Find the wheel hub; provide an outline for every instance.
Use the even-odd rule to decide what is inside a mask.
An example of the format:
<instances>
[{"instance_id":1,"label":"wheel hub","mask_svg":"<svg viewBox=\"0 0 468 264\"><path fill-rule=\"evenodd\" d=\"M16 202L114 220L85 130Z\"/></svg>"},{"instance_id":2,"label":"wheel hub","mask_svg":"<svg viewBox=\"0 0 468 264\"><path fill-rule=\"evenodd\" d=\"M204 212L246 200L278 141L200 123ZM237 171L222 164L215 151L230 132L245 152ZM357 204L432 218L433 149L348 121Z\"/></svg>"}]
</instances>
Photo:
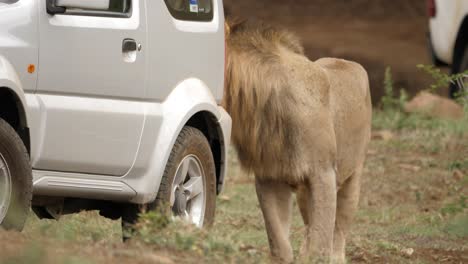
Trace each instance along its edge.
<instances>
[{"instance_id":1,"label":"wheel hub","mask_svg":"<svg viewBox=\"0 0 468 264\"><path fill-rule=\"evenodd\" d=\"M170 199L170 204L174 215L182 218L200 227L203 226L206 198L204 178L204 172L202 168L201 163L197 157L193 155L188 155L180 162L173 181L172 187L172 191Z\"/></svg>"},{"instance_id":2,"label":"wheel hub","mask_svg":"<svg viewBox=\"0 0 468 264\"><path fill-rule=\"evenodd\" d=\"M174 205L172 209L174 214L178 216L184 216L187 209L187 197L185 193L179 188L177 188L175 192L175 196Z\"/></svg>"}]
</instances>

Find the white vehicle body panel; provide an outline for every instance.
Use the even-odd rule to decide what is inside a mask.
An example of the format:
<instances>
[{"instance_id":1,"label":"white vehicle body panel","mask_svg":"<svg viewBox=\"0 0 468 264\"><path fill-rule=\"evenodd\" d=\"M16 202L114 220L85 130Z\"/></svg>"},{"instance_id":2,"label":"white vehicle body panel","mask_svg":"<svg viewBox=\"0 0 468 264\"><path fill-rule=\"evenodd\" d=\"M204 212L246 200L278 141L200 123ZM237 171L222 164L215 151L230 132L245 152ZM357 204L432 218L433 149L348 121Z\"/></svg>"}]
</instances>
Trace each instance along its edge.
<instances>
[{"instance_id":1,"label":"white vehicle body panel","mask_svg":"<svg viewBox=\"0 0 468 264\"><path fill-rule=\"evenodd\" d=\"M456 40L463 20L468 14L468 1L462 0L436 0L437 13L435 17L430 19L431 40L434 51L438 59L448 64L452 65Z\"/></svg>"},{"instance_id":2,"label":"white vehicle body panel","mask_svg":"<svg viewBox=\"0 0 468 264\"><path fill-rule=\"evenodd\" d=\"M6 87L16 94L24 106L25 104L26 106L26 101L23 88L20 80L16 71L11 63L6 58L1 55L0 56L0 88L2 87Z\"/></svg>"},{"instance_id":3,"label":"white vehicle body panel","mask_svg":"<svg viewBox=\"0 0 468 264\"><path fill-rule=\"evenodd\" d=\"M42 105L41 112L42 120L45 124L43 138L39 138L41 148L34 160L33 167L42 170L52 170L122 176L130 169L136 155L144 120L144 110L142 104L128 100L144 98L146 79L146 55L144 50L138 53L136 61L129 63L124 60L122 46L124 39L134 39L146 47L145 9L139 6L140 1L134 1L132 17L124 19L120 18L71 15L40 16L40 70L37 88L37 95ZM40 5L40 13L46 14L46 5ZM107 100L107 98L117 98L122 100ZM64 152L63 147L70 150Z\"/></svg>"},{"instance_id":4,"label":"white vehicle body panel","mask_svg":"<svg viewBox=\"0 0 468 264\"><path fill-rule=\"evenodd\" d=\"M30 64L38 65L38 46L37 11L35 8L35 0L24 0L9 4L5 4L1 6L0 13L0 50L5 50L0 55L3 61L9 61L2 65L10 64L15 74L11 74L11 77L5 75L5 79L13 79L16 74L18 78L16 87L24 90L21 92L17 91L19 97L23 97L19 93L31 92L35 90L37 78L37 71L33 73L28 73L27 69ZM0 87L4 85L0 83Z\"/></svg>"},{"instance_id":5,"label":"white vehicle body panel","mask_svg":"<svg viewBox=\"0 0 468 264\"><path fill-rule=\"evenodd\" d=\"M224 25L222 0L213 0L214 18L209 22L191 22L174 19L163 1L132 0L132 14L128 18L112 17L83 16L72 14L47 15L45 0L20 0L12 4L0 4L0 89L5 86L16 94L26 111L31 143L30 155L33 167L35 195L86 198L123 201L137 203L148 203L155 199L170 152L179 133L191 118L197 114L202 113L216 120L222 150L218 180L219 192L223 184L226 172L227 152L231 130L231 119L224 109L218 106L223 96L224 70ZM130 59L122 50L123 39L134 39L142 48ZM28 73L28 65L36 65L36 71Z\"/></svg>"},{"instance_id":6,"label":"white vehicle body panel","mask_svg":"<svg viewBox=\"0 0 468 264\"><path fill-rule=\"evenodd\" d=\"M52 169L65 172L77 172L123 176L131 168L136 155L143 127L145 104L138 102L70 96L36 94L28 96L28 102L31 115L40 119L31 119L31 128L36 138L33 142L41 145L33 145L32 166L37 169L47 170Z\"/></svg>"}]
</instances>

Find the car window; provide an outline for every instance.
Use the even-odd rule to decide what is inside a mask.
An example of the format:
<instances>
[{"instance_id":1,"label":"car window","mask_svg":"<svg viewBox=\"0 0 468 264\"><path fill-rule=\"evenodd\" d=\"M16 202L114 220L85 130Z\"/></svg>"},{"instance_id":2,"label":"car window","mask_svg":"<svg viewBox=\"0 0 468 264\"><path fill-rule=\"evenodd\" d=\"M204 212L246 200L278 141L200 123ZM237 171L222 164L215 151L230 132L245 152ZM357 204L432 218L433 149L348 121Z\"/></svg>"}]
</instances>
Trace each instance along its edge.
<instances>
[{"instance_id":1,"label":"car window","mask_svg":"<svg viewBox=\"0 0 468 264\"><path fill-rule=\"evenodd\" d=\"M202 21L211 21L213 18L213 9L212 0L164 0L172 16L176 18L181 20Z\"/></svg>"},{"instance_id":2,"label":"car window","mask_svg":"<svg viewBox=\"0 0 468 264\"><path fill-rule=\"evenodd\" d=\"M110 0L110 6L109 11L114 12L118 12L125 13L129 12L131 4L131 0Z\"/></svg>"},{"instance_id":3,"label":"car window","mask_svg":"<svg viewBox=\"0 0 468 264\"><path fill-rule=\"evenodd\" d=\"M127 18L131 16L131 6L132 0L109 0L109 8L106 10L99 10L83 8L68 8L65 14L74 15L96 16L119 17L123 18Z\"/></svg>"}]
</instances>

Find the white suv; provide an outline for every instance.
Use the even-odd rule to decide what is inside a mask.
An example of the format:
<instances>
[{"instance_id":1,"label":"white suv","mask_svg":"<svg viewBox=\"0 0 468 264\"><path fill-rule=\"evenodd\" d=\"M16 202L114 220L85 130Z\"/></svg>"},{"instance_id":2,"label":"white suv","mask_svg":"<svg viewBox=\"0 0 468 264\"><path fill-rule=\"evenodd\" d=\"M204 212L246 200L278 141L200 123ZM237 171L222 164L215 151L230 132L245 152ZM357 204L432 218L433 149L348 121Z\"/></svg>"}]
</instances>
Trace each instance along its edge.
<instances>
[{"instance_id":1,"label":"white suv","mask_svg":"<svg viewBox=\"0 0 468 264\"><path fill-rule=\"evenodd\" d=\"M0 225L8 229L22 229L32 200L33 211L41 218L57 218L63 214L87 210L100 210L101 215L114 219L122 217L125 223L134 223L142 206L151 209L162 204L169 204L174 214L182 216L200 227L213 223L216 196L222 189L225 179L228 147L231 130L231 118L220 105L223 96L224 76L224 27L223 4L220 0L0 0Z\"/></svg>"},{"instance_id":2,"label":"white suv","mask_svg":"<svg viewBox=\"0 0 468 264\"><path fill-rule=\"evenodd\" d=\"M451 65L452 74L465 72L468 68L468 0L428 0L428 5L430 20L430 35L429 40L433 62L438 66ZM457 84L452 84L450 93L453 97L458 91Z\"/></svg>"}]
</instances>

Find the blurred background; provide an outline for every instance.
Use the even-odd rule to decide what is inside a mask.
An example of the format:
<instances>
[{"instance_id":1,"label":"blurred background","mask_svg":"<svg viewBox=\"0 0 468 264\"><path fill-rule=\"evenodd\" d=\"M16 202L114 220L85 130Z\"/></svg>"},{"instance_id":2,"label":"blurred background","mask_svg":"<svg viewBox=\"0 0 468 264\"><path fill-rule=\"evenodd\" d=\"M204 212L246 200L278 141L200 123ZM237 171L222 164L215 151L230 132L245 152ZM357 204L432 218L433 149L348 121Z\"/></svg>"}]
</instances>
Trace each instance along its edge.
<instances>
[{"instance_id":1,"label":"blurred background","mask_svg":"<svg viewBox=\"0 0 468 264\"><path fill-rule=\"evenodd\" d=\"M428 87L432 81L431 77L416 67L417 64L431 64L428 48L426 42L426 34L428 30L428 19L426 1L422 0L332 0L224 0L225 4L235 16L242 18L257 18L285 27L298 35L302 40L309 58L313 60L323 57L338 57L353 60L362 64L367 70L369 74L374 105L378 102L384 93L383 88L384 75L386 67L391 67L394 85L397 90L404 89L412 96L419 91ZM448 90L441 89L439 93L446 95Z\"/></svg>"}]
</instances>

